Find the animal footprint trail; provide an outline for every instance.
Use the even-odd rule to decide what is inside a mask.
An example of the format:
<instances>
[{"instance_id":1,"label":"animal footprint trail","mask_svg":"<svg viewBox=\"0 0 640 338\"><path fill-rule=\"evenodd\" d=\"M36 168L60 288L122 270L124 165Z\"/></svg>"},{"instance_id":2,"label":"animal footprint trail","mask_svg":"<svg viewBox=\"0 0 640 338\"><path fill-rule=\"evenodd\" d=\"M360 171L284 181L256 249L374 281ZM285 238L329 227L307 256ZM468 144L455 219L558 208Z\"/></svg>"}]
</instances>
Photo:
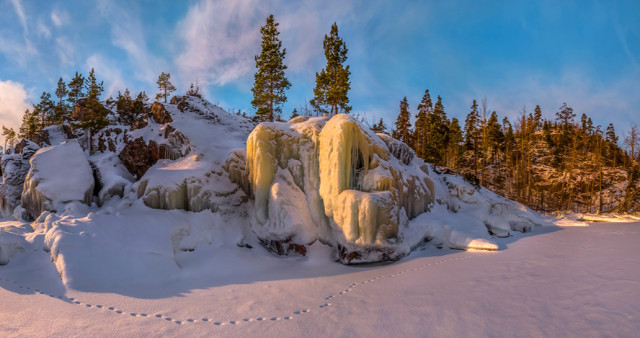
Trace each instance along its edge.
<instances>
[{"instance_id":1,"label":"animal footprint trail","mask_svg":"<svg viewBox=\"0 0 640 338\"><path fill-rule=\"evenodd\" d=\"M6 278L0 278L0 281L4 281L16 285L20 289L32 290L37 294L44 295L61 300L69 304L81 306L87 309L91 309L109 312L134 318L153 320L161 320L179 325L201 323L211 324L215 327L220 326L238 326L249 323L263 323L293 320L295 317L311 313L311 309L307 308L303 308L292 311L289 315L275 316L244 317L240 319L222 321L218 320L214 320L208 317L202 317L198 320L196 316L185 319L180 319L161 313L150 314L126 311L115 306L100 304L85 303L73 297L69 297L62 295L55 295L36 288L21 284L17 281ZM350 283L346 288L324 297L324 301L316 307L325 310L334 304L328 301L333 301L339 297L346 295L367 284L383 279L397 277L407 273L422 270L429 267L449 262L464 260L474 257L478 257L478 253L462 257L445 259L434 263L426 263L412 268L408 268L395 272L387 274L381 274L362 281ZM480 254L490 255L498 253L502 253L502 251L488 252Z\"/></svg>"}]
</instances>

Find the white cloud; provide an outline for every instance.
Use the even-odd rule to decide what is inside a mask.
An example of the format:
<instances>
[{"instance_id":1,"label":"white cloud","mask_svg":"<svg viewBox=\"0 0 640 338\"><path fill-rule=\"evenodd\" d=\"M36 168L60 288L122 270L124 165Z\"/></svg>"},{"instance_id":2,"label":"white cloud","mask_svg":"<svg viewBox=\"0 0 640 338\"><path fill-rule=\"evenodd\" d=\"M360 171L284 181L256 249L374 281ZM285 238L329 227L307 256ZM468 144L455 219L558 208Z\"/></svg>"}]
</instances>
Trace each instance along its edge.
<instances>
[{"instance_id":1,"label":"white cloud","mask_svg":"<svg viewBox=\"0 0 640 338\"><path fill-rule=\"evenodd\" d=\"M52 22L56 27L60 27L67 24L69 21L69 16L67 12L63 10L61 11L55 10L50 14L50 18Z\"/></svg>"},{"instance_id":2,"label":"white cloud","mask_svg":"<svg viewBox=\"0 0 640 338\"><path fill-rule=\"evenodd\" d=\"M261 2L257 0L246 0L242 1L203 1L192 6L186 16L178 25L178 31L185 44L183 52L176 58L177 65L184 78L193 79L198 78L205 84L211 84L222 85L234 80L250 72L253 66L253 56L259 43L259 31L260 23L257 9Z\"/></svg>"},{"instance_id":3,"label":"white cloud","mask_svg":"<svg viewBox=\"0 0 640 338\"><path fill-rule=\"evenodd\" d=\"M32 105L28 102L29 96L23 85L20 83L7 80L9 81L0 81L0 124L8 128L12 128L17 132L21 123L22 117L26 109L30 109ZM4 145L4 140L2 140L2 145Z\"/></svg>"},{"instance_id":4,"label":"white cloud","mask_svg":"<svg viewBox=\"0 0 640 338\"><path fill-rule=\"evenodd\" d=\"M311 2L295 2L277 1L268 3L257 0L226 1L202 0L191 7L187 14L179 23L177 29L184 46L176 61L181 77L191 81L197 77L206 84L223 85L248 75L254 71L254 57L260 50L260 28L269 14L274 14L276 20L279 24L280 38L287 53L285 62L288 66L288 73L305 72L312 68L308 64L322 59L322 39L329 31L331 24L335 21L354 20L349 14L355 5L351 2L337 1Z\"/></svg>"}]
</instances>

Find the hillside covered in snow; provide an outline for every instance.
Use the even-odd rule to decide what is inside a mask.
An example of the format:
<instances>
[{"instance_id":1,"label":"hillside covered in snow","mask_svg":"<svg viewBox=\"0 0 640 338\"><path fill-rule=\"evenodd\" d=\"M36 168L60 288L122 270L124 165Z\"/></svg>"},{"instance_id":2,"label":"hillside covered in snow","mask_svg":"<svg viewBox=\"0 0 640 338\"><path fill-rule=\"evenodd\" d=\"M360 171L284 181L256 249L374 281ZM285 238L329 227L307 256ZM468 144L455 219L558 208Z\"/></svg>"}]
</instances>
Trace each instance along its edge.
<instances>
[{"instance_id":1,"label":"hillside covered in snow","mask_svg":"<svg viewBox=\"0 0 640 338\"><path fill-rule=\"evenodd\" d=\"M37 144L25 139L16 154L3 155L0 204L5 222L0 233L0 258L3 265L30 250L47 252L64 283L69 287L83 289L166 282L199 273L215 273L206 263L211 254L241 257L265 254L308 258L314 243L328 247L331 259L348 264L399 260L413 250L429 246L468 249L498 250L495 238L514 236L534 229L545 222L538 214L517 203L465 182L460 176L442 171L418 159L410 148L384 134L376 134L348 115L340 114L332 118L300 116L288 122L254 123L197 97L174 97L168 104L155 102L147 114L130 125L110 125L90 137L85 133L75 134L60 126L45 128L48 142Z\"/></svg>"}]
</instances>

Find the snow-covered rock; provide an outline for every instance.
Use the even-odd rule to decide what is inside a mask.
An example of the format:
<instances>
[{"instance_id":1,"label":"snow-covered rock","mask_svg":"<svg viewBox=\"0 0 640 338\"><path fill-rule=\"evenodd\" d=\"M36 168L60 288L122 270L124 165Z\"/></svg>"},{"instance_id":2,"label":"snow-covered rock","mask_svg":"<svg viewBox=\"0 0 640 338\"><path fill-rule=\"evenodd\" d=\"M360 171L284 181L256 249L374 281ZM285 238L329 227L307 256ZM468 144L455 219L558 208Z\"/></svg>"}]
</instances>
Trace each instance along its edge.
<instances>
[{"instance_id":1,"label":"snow-covered rock","mask_svg":"<svg viewBox=\"0 0 640 338\"><path fill-rule=\"evenodd\" d=\"M45 210L57 210L70 201L80 201L87 204L91 203L94 186L94 181L92 169L82 149L76 140L70 140L58 145L44 148L37 151L30 160L31 167L26 177L21 197L21 204L32 218L36 218Z\"/></svg>"},{"instance_id":2,"label":"snow-covered rock","mask_svg":"<svg viewBox=\"0 0 640 338\"><path fill-rule=\"evenodd\" d=\"M3 181L0 185L0 210L3 217L10 217L16 207L20 205L20 197L22 193L25 178L30 168L29 160L39 148L35 143L27 140L21 140L20 154L3 155L0 160Z\"/></svg>"},{"instance_id":3,"label":"snow-covered rock","mask_svg":"<svg viewBox=\"0 0 640 338\"><path fill-rule=\"evenodd\" d=\"M14 255L24 250L24 249L28 244L23 235L32 231L28 223L12 221L13 222L3 222L0 228L0 265L4 265L8 264Z\"/></svg>"},{"instance_id":4,"label":"snow-covered rock","mask_svg":"<svg viewBox=\"0 0 640 338\"><path fill-rule=\"evenodd\" d=\"M102 205L114 196L123 197L127 189L134 183L134 177L124 166L118 157L114 153L108 152L100 155L93 156L91 162L94 169L94 176L96 180L95 184L98 188L98 204Z\"/></svg>"},{"instance_id":5,"label":"snow-covered rock","mask_svg":"<svg viewBox=\"0 0 640 338\"><path fill-rule=\"evenodd\" d=\"M153 118L145 127L131 132L132 137L139 137L148 142L168 143L171 147L181 149L178 155L159 160L146 171L134 188L138 198L142 199L147 206L160 209L180 209L192 211L211 210L226 213L245 213L237 207L247 201L246 189L231 181L230 171L236 173L235 178L241 181L238 165L242 163L239 149L244 148L247 137L254 126L249 120L229 113L201 98L189 96L173 98L170 104L154 103L156 113L152 114Z\"/></svg>"}]
</instances>

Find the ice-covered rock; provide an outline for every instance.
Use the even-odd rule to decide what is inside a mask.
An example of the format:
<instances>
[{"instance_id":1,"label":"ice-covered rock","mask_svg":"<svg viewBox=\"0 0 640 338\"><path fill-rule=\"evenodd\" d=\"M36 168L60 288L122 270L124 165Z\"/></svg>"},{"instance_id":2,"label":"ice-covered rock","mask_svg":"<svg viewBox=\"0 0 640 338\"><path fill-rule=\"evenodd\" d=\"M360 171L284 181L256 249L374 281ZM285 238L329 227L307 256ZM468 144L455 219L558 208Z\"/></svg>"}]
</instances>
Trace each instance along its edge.
<instances>
[{"instance_id":1,"label":"ice-covered rock","mask_svg":"<svg viewBox=\"0 0 640 338\"><path fill-rule=\"evenodd\" d=\"M340 113L327 122L325 118L303 118L293 120L289 123L263 123L257 126L247 140L247 172L254 201L254 230L263 241L284 237L311 240L313 236L330 243L334 243L344 248L344 261L361 262L398 257L395 253L399 226L405 226L408 220L426 211L433 200L433 184L425 172L410 161L401 162L390 154L390 149L380 137L364 128L355 119ZM284 187L290 187L292 181L298 190L292 188L287 191L297 197L296 207L310 225L295 227L301 222L282 215L281 205L292 205L290 199L276 193ZM298 233L294 237L290 233L292 229L306 232L305 237ZM277 198L285 198L282 203ZM306 244L302 240L296 244Z\"/></svg>"},{"instance_id":2,"label":"ice-covered rock","mask_svg":"<svg viewBox=\"0 0 640 338\"><path fill-rule=\"evenodd\" d=\"M44 210L56 210L71 201L80 201L87 204L91 203L94 186L94 181L92 169L82 149L76 140L70 140L58 145L44 148L37 151L30 160L31 167L26 177L21 197L21 204L32 218L37 218Z\"/></svg>"},{"instance_id":3,"label":"ice-covered rock","mask_svg":"<svg viewBox=\"0 0 640 338\"><path fill-rule=\"evenodd\" d=\"M35 143L28 140L21 140L20 154L3 155L0 161L3 181L0 185L0 210L3 217L10 217L16 207L20 205L20 197L22 193L25 178L30 168L29 160L39 148Z\"/></svg>"}]
</instances>

